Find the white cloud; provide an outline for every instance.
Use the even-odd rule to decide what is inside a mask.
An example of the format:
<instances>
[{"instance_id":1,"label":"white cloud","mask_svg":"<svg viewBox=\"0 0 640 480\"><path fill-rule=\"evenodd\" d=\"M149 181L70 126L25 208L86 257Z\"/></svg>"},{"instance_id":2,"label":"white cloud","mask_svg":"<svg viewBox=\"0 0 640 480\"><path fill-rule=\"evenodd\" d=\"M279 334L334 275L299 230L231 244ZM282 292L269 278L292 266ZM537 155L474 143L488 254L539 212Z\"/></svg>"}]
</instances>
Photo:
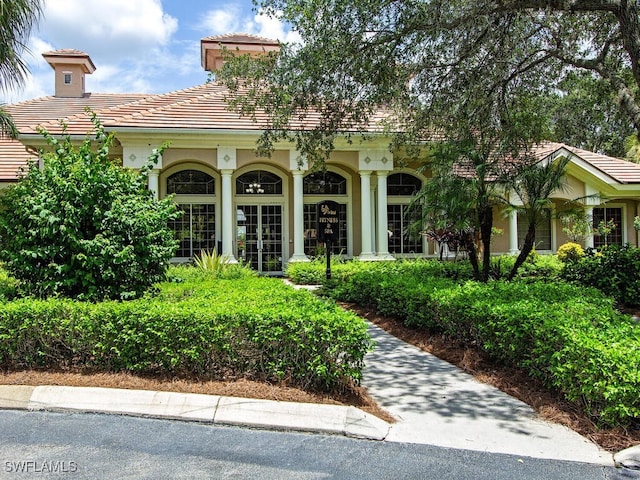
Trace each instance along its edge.
<instances>
[{"instance_id":1,"label":"white cloud","mask_svg":"<svg viewBox=\"0 0 640 480\"><path fill-rule=\"evenodd\" d=\"M270 17L260 12L257 13L249 11L244 12L236 5L230 5L228 8L211 10L205 14L199 28L208 35L216 35L228 33L248 33L289 43L300 43L300 36L286 27L285 23L276 17Z\"/></svg>"},{"instance_id":2,"label":"white cloud","mask_svg":"<svg viewBox=\"0 0 640 480\"><path fill-rule=\"evenodd\" d=\"M111 60L122 58L143 56L148 49L166 45L178 27L178 20L163 12L160 0L56 0L46 2L43 22L41 26L39 36L58 48L74 48L88 52L93 57Z\"/></svg>"},{"instance_id":3,"label":"white cloud","mask_svg":"<svg viewBox=\"0 0 640 480\"><path fill-rule=\"evenodd\" d=\"M240 32L243 28L242 16L241 9L237 6L231 5L226 9L217 9L208 11L204 16L198 28L204 32L207 32L205 36L216 35L228 33Z\"/></svg>"}]
</instances>

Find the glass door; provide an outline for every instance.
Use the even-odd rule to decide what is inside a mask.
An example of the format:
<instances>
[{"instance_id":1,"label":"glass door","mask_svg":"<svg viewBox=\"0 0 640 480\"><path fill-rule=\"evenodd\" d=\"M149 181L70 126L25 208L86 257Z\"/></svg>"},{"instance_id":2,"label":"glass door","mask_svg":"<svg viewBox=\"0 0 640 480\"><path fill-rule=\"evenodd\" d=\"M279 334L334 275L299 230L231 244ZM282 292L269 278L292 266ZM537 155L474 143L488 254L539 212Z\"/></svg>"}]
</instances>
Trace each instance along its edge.
<instances>
[{"instance_id":1,"label":"glass door","mask_svg":"<svg viewBox=\"0 0 640 480\"><path fill-rule=\"evenodd\" d=\"M236 238L237 258L251 265L251 267L261 273L270 274L282 274L282 238L282 205L238 205L237 210L237 233Z\"/></svg>"}]
</instances>

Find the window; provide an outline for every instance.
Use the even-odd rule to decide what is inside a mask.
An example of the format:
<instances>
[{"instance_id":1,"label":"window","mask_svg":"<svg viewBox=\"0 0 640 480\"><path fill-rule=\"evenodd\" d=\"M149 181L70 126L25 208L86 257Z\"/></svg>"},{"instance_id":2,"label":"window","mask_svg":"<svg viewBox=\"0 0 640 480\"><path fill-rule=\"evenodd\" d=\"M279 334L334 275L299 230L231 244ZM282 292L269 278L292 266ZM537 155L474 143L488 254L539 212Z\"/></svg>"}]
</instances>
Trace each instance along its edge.
<instances>
[{"instance_id":1,"label":"window","mask_svg":"<svg viewBox=\"0 0 640 480\"><path fill-rule=\"evenodd\" d=\"M198 254L203 250L213 250L216 248L215 227L215 204L203 204L179 203L178 207L184 214L177 219L169 221L169 227L174 231L175 237L179 242L178 249L176 253L176 257L190 258Z\"/></svg>"},{"instance_id":2,"label":"window","mask_svg":"<svg viewBox=\"0 0 640 480\"><path fill-rule=\"evenodd\" d=\"M183 170L168 177L167 182L167 194L186 195L211 195L215 193L215 182L213 177L203 172L196 170Z\"/></svg>"},{"instance_id":3,"label":"window","mask_svg":"<svg viewBox=\"0 0 640 480\"><path fill-rule=\"evenodd\" d=\"M593 208L594 247L598 248L607 245L623 245L623 234L622 207L605 207L603 208ZM605 231L604 227L610 227L610 232Z\"/></svg>"},{"instance_id":4,"label":"window","mask_svg":"<svg viewBox=\"0 0 640 480\"><path fill-rule=\"evenodd\" d=\"M306 255L313 256L318 255L317 232L317 202L328 200L336 201L339 205L339 240L332 245L332 254L348 255L348 244L347 205L346 201L347 191L347 179L338 173L329 171L323 172L311 172L303 178L303 192L307 203L304 204L304 251Z\"/></svg>"},{"instance_id":5,"label":"window","mask_svg":"<svg viewBox=\"0 0 640 480\"><path fill-rule=\"evenodd\" d=\"M65 72L63 73L64 79L64 84L66 85L70 85L72 82L72 74L69 72Z\"/></svg>"},{"instance_id":6,"label":"window","mask_svg":"<svg viewBox=\"0 0 640 480\"><path fill-rule=\"evenodd\" d=\"M277 175L270 172L259 170L248 172L238 177L236 181L236 195L281 195L283 192L283 188L282 179Z\"/></svg>"},{"instance_id":7,"label":"window","mask_svg":"<svg viewBox=\"0 0 640 480\"><path fill-rule=\"evenodd\" d=\"M409 174L403 173L397 173L389 176L387 183L387 192L388 196L410 196L414 195L422 188L422 184L421 180Z\"/></svg>"},{"instance_id":8,"label":"window","mask_svg":"<svg viewBox=\"0 0 640 480\"><path fill-rule=\"evenodd\" d=\"M415 212L409 213L408 205L402 204L392 204L387 206L388 230L388 245L389 253L396 254L419 254L423 253L423 238L421 232L416 229L415 222L419 220Z\"/></svg>"},{"instance_id":9,"label":"window","mask_svg":"<svg viewBox=\"0 0 640 480\"><path fill-rule=\"evenodd\" d=\"M551 220L552 214L550 209L545 209L545 213L543 219L536 226L534 249L538 250L551 250ZM528 229L528 221L525 215L518 215L517 220L518 247L522 248Z\"/></svg>"},{"instance_id":10,"label":"window","mask_svg":"<svg viewBox=\"0 0 640 480\"><path fill-rule=\"evenodd\" d=\"M315 172L305 176L303 186L303 193L307 195L347 195L347 183L345 178L336 173L327 171L328 172Z\"/></svg>"},{"instance_id":11,"label":"window","mask_svg":"<svg viewBox=\"0 0 640 480\"><path fill-rule=\"evenodd\" d=\"M216 242L215 203L215 181L214 177L204 172L193 169L185 169L168 176L166 186L167 194L176 194L175 200L179 209L184 213L178 218L167 223L172 230L179 243L176 258L190 258L204 250L213 250L217 248Z\"/></svg>"},{"instance_id":12,"label":"window","mask_svg":"<svg viewBox=\"0 0 640 480\"><path fill-rule=\"evenodd\" d=\"M409 208L412 198L422 187L422 180L408 173L397 173L389 175L387 182L388 203L387 210L388 248L391 254L422 254L424 250L423 237L416 223L420 220L418 212L414 211L410 212Z\"/></svg>"}]
</instances>

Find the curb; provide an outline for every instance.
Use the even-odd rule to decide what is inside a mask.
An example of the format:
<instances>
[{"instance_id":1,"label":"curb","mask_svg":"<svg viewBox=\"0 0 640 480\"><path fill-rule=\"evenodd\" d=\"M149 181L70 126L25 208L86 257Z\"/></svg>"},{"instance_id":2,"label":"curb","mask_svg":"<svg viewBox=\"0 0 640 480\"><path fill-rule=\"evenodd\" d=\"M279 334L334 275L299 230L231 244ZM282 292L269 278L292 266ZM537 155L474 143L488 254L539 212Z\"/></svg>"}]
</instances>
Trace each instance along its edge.
<instances>
[{"instance_id":1,"label":"curb","mask_svg":"<svg viewBox=\"0 0 640 480\"><path fill-rule=\"evenodd\" d=\"M114 414L210 423L217 425L240 426L255 428L343 435L348 437L381 441L385 439L391 426L386 422L355 407L349 406L287 402L185 393L88 387L0 385L0 408L34 411L73 411Z\"/></svg>"}]
</instances>

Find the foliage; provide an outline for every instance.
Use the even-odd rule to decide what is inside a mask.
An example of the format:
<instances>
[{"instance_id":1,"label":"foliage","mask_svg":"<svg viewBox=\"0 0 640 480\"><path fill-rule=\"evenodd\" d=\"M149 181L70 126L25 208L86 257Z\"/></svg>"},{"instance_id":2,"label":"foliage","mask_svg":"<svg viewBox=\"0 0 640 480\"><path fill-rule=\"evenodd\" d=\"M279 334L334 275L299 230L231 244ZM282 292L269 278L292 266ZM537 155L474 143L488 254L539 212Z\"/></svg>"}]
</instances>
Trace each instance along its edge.
<instances>
[{"instance_id":1,"label":"foliage","mask_svg":"<svg viewBox=\"0 0 640 480\"><path fill-rule=\"evenodd\" d=\"M534 158L530 158L527 164L520 167L515 175L508 175L503 180L517 196L520 205L509 204L510 209L514 210L526 217L527 225L527 232L521 249L508 278L513 279L521 265L525 262L529 254L534 250L536 227L550 212L552 204L550 196L555 192L566 190L565 170L569 160L568 158L562 158L553 162L542 163L536 162Z\"/></svg>"},{"instance_id":2,"label":"foliage","mask_svg":"<svg viewBox=\"0 0 640 480\"><path fill-rule=\"evenodd\" d=\"M592 219L587 217L583 211L569 211L569 212L560 216L560 220L563 226L562 231L568 236L570 241L576 243L582 241L592 233Z\"/></svg>"},{"instance_id":3,"label":"foliage","mask_svg":"<svg viewBox=\"0 0 640 480\"><path fill-rule=\"evenodd\" d=\"M606 81L592 72L579 70L569 72L558 84L558 90L550 94L549 103L553 133L552 140L587 150L623 159L629 148L625 147L626 138L633 134L633 128L628 116L621 111L617 102L617 91ZM632 85L633 79L629 78Z\"/></svg>"},{"instance_id":4,"label":"foliage","mask_svg":"<svg viewBox=\"0 0 640 480\"><path fill-rule=\"evenodd\" d=\"M217 275L221 274L229 265L230 259L228 255L219 255L216 250L208 251L203 249L199 254L194 256L194 265L201 270L206 271L212 274Z\"/></svg>"},{"instance_id":5,"label":"foliage","mask_svg":"<svg viewBox=\"0 0 640 480\"><path fill-rule=\"evenodd\" d=\"M404 130L407 138L424 138L440 126L455 126L455 119L470 118L469 123L491 122L521 131L529 125L547 124L547 109L541 108L540 98L555 90L565 74L581 70L592 72L608 83L621 107L637 130L640 126L640 108L633 94L640 81L640 24L635 2L561 1L496 2L491 0L435 0L427 2L390 2L386 0L338 0L327 2L300 0L253 0L265 12L291 25L301 38L300 44L284 45L279 55L269 55L253 63L247 55L227 64L215 76L232 88L231 103L235 110L256 119L269 118L260 145L268 151L278 140L291 139L303 155L316 159L332 149L337 135L361 132L366 124L380 119L378 106L385 105L394 117L387 119L395 131ZM309 130L300 127L300 121L319 112L321 119ZM523 108L531 114L521 117L518 112L525 103L539 108ZM597 101L613 101L608 96ZM529 139L543 132L524 136Z\"/></svg>"},{"instance_id":6,"label":"foliage","mask_svg":"<svg viewBox=\"0 0 640 480\"><path fill-rule=\"evenodd\" d=\"M562 272L562 277L566 279L583 285L595 287L615 298L618 302L628 305L640 305L640 249L629 245L622 246L614 245L609 245L597 252L592 249L588 249L585 256L578 261L565 265Z\"/></svg>"},{"instance_id":7,"label":"foliage","mask_svg":"<svg viewBox=\"0 0 640 480\"><path fill-rule=\"evenodd\" d=\"M634 219L633 224L634 228L636 231L640 231L640 216L635 216Z\"/></svg>"},{"instance_id":8,"label":"foliage","mask_svg":"<svg viewBox=\"0 0 640 480\"><path fill-rule=\"evenodd\" d=\"M571 263L579 261L585 254L583 248L578 243L569 242L560 246L557 251L557 257L561 262L566 263Z\"/></svg>"},{"instance_id":9,"label":"foliage","mask_svg":"<svg viewBox=\"0 0 640 480\"><path fill-rule=\"evenodd\" d=\"M372 265L330 286L331 296L350 301L366 300L384 314L397 316L410 326L428 329L479 346L495 359L523 369L550 387L562 392L568 400L576 403L600 425L629 426L640 417L640 399L637 395L640 379L637 374L637 366L640 361L640 329L629 317L616 311L612 300L596 290L576 286L560 281L549 282L516 280L510 282L496 281L485 284L472 281L456 281L442 277L425 275L417 277L410 271L400 273L396 268L394 275L380 274L386 267Z\"/></svg>"},{"instance_id":10,"label":"foliage","mask_svg":"<svg viewBox=\"0 0 640 480\"><path fill-rule=\"evenodd\" d=\"M155 151L140 172L129 171L115 164L108 154L113 137L106 134L93 114L97 143L95 150L89 136L77 147L68 134L59 139L42 131L50 150L41 152L43 168L33 162L18 183L3 190L0 196L0 256L6 269L20 281L20 288L28 294L45 297L58 295L96 300L105 298L126 299L138 297L163 277L176 248L176 243L167 225L169 219L175 218L176 208L170 199L158 201L147 188L147 176L163 149Z\"/></svg>"},{"instance_id":11,"label":"foliage","mask_svg":"<svg viewBox=\"0 0 640 480\"><path fill-rule=\"evenodd\" d=\"M601 220L598 224L594 229L596 234L604 237L605 247L607 243L608 236L617 228L617 226L613 218L608 220Z\"/></svg>"},{"instance_id":12,"label":"foliage","mask_svg":"<svg viewBox=\"0 0 640 480\"><path fill-rule=\"evenodd\" d=\"M275 279L252 277L232 281L215 279L193 268L182 267L171 274L176 281L160 284L158 295L128 302L89 303L63 299L34 300L26 299L0 303L0 368L66 368L165 374L215 379L244 377L276 382L283 381L304 388L333 390L360 379L365 354L371 346L365 322L331 302L316 298L307 291L296 291Z\"/></svg>"},{"instance_id":13,"label":"foliage","mask_svg":"<svg viewBox=\"0 0 640 480\"><path fill-rule=\"evenodd\" d=\"M32 29L41 16L43 0L13 0L9 2L0 2L0 91L6 92L9 88L24 84L28 70L27 64L23 59L23 53L27 50L26 46ZM9 113L0 104L0 136L6 134L13 138L17 137L17 130Z\"/></svg>"}]
</instances>

